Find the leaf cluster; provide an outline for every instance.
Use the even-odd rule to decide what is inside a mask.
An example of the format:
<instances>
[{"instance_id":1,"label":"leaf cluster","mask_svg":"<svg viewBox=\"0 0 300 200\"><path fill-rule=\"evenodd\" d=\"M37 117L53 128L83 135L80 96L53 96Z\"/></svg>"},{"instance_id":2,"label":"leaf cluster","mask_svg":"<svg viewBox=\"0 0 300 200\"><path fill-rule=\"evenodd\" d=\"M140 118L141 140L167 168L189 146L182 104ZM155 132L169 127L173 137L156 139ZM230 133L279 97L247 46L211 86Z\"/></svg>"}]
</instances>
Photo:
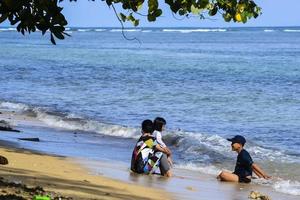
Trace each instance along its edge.
<instances>
[{"instance_id":1,"label":"leaf cluster","mask_svg":"<svg viewBox=\"0 0 300 200\"><path fill-rule=\"evenodd\" d=\"M58 0L0 0L0 24L7 19L11 25L16 25L17 31L23 34L37 31L37 30L41 31L43 35L48 31L50 31L51 41L54 45L56 43L54 38L63 39L66 37L64 36L69 34L65 33L65 26L67 25L67 21L64 16L61 12L63 8L58 6Z\"/></svg>"},{"instance_id":2,"label":"leaf cluster","mask_svg":"<svg viewBox=\"0 0 300 200\"><path fill-rule=\"evenodd\" d=\"M257 6L253 0L166 0L163 2L170 7L171 12L177 15L189 17L191 15L195 16L199 16L201 19L205 19L204 14L209 16L213 16L220 12L226 22L241 22L246 23L250 18L254 18L258 17L261 13L261 8ZM127 15L120 13L121 18L123 22L127 21L131 21L136 27L138 24L135 18L136 15L141 15L139 12L140 8L145 4L144 0L106 0L108 5L118 4L122 4L123 9L129 11L129 14ZM156 18L161 16L163 12L159 7L159 3L158 0L148 0L147 3L148 8L148 12L143 16L147 16L148 21L151 22L156 21Z\"/></svg>"},{"instance_id":3,"label":"leaf cluster","mask_svg":"<svg viewBox=\"0 0 300 200\"><path fill-rule=\"evenodd\" d=\"M131 21L135 27L139 25L139 19L135 16L147 17L148 22L153 22L157 20L158 17L162 16L163 12L159 4L164 3L168 5L173 14L189 17L190 15L197 16L201 19L205 18L203 15L214 16L219 12L223 17L224 21L228 22L232 21L246 23L248 19L258 17L261 13L261 8L257 6L253 0L166 0L162 1L156 0L102 0L109 6L120 5L127 14L120 12L117 16L121 22ZM24 35L27 32L33 32L38 29L44 34L48 31L50 31L51 37L51 42L55 44L54 36L59 39L64 39L65 35L69 35L65 31L65 29L67 22L64 16L61 12L63 8L57 5L64 0L0 0L0 25L4 20L9 20L12 25L17 25L17 30ZM146 6L147 10L145 14L140 13L142 6ZM77 0L68 0L71 2Z\"/></svg>"}]
</instances>

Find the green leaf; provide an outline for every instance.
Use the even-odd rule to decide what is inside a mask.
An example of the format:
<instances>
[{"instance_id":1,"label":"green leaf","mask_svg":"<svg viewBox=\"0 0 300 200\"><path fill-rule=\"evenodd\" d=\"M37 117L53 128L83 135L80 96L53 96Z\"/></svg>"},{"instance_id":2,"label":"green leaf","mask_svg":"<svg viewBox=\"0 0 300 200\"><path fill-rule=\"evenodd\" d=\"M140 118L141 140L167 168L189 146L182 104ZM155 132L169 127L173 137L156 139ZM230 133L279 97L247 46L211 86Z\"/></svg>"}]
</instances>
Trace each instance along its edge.
<instances>
[{"instance_id":1,"label":"green leaf","mask_svg":"<svg viewBox=\"0 0 300 200\"><path fill-rule=\"evenodd\" d=\"M63 36L62 32L53 32L54 35L59 39L63 40L64 38L64 34Z\"/></svg>"},{"instance_id":2,"label":"green leaf","mask_svg":"<svg viewBox=\"0 0 300 200\"><path fill-rule=\"evenodd\" d=\"M52 33L51 34L51 40L52 44L56 45L56 43Z\"/></svg>"},{"instance_id":3,"label":"green leaf","mask_svg":"<svg viewBox=\"0 0 300 200\"><path fill-rule=\"evenodd\" d=\"M196 15L200 14L201 10L201 9L198 8L193 5L191 7L191 12L195 15Z\"/></svg>"},{"instance_id":4,"label":"green leaf","mask_svg":"<svg viewBox=\"0 0 300 200\"><path fill-rule=\"evenodd\" d=\"M135 20L134 22L134 26L138 26L139 24L139 20Z\"/></svg>"},{"instance_id":5,"label":"green leaf","mask_svg":"<svg viewBox=\"0 0 300 200\"><path fill-rule=\"evenodd\" d=\"M139 4L137 7L137 11L138 10L142 9L143 4Z\"/></svg>"},{"instance_id":6,"label":"green leaf","mask_svg":"<svg viewBox=\"0 0 300 200\"><path fill-rule=\"evenodd\" d=\"M200 8L206 8L209 3L209 0L200 0L202 1L198 1L200 2L198 3Z\"/></svg>"},{"instance_id":7,"label":"green leaf","mask_svg":"<svg viewBox=\"0 0 300 200\"><path fill-rule=\"evenodd\" d=\"M112 5L112 0L106 0L107 5L110 6Z\"/></svg>"},{"instance_id":8,"label":"green leaf","mask_svg":"<svg viewBox=\"0 0 300 200\"><path fill-rule=\"evenodd\" d=\"M155 21L156 19L156 17L154 15L148 14L147 18L149 22Z\"/></svg>"},{"instance_id":9,"label":"green leaf","mask_svg":"<svg viewBox=\"0 0 300 200\"><path fill-rule=\"evenodd\" d=\"M229 13L225 13L224 12L223 17L226 22L230 22L232 18L231 14Z\"/></svg>"},{"instance_id":10,"label":"green leaf","mask_svg":"<svg viewBox=\"0 0 300 200\"><path fill-rule=\"evenodd\" d=\"M65 32L63 32L63 34L68 36L71 37L73 37L71 35Z\"/></svg>"},{"instance_id":11,"label":"green leaf","mask_svg":"<svg viewBox=\"0 0 300 200\"><path fill-rule=\"evenodd\" d=\"M118 14L120 15L122 21L125 22L127 18L127 16L122 13Z\"/></svg>"},{"instance_id":12,"label":"green leaf","mask_svg":"<svg viewBox=\"0 0 300 200\"><path fill-rule=\"evenodd\" d=\"M186 10L180 9L179 11L179 15L185 15L186 12L184 11Z\"/></svg>"},{"instance_id":13,"label":"green leaf","mask_svg":"<svg viewBox=\"0 0 300 200\"><path fill-rule=\"evenodd\" d=\"M217 11L218 11L218 7L216 5L213 7L214 8L209 11L209 15L212 16L216 15Z\"/></svg>"},{"instance_id":14,"label":"green leaf","mask_svg":"<svg viewBox=\"0 0 300 200\"><path fill-rule=\"evenodd\" d=\"M2 14L0 18L0 23L4 22L7 18L8 16L8 14L6 13L4 14Z\"/></svg>"},{"instance_id":15,"label":"green leaf","mask_svg":"<svg viewBox=\"0 0 300 200\"><path fill-rule=\"evenodd\" d=\"M132 12L127 18L129 21L134 22L135 20L135 19L132 14Z\"/></svg>"},{"instance_id":16,"label":"green leaf","mask_svg":"<svg viewBox=\"0 0 300 200\"><path fill-rule=\"evenodd\" d=\"M155 16L158 17L162 14L162 10L161 9L157 9L154 13Z\"/></svg>"}]
</instances>

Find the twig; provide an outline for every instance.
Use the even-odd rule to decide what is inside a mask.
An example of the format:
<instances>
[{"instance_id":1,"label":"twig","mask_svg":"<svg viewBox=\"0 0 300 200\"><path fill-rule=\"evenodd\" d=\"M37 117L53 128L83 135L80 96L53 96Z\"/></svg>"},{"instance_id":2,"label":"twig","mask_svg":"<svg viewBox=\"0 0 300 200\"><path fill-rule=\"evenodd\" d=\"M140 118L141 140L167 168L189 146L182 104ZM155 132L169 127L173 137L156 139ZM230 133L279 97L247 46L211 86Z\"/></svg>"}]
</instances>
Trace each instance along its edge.
<instances>
[{"instance_id":1,"label":"twig","mask_svg":"<svg viewBox=\"0 0 300 200\"><path fill-rule=\"evenodd\" d=\"M122 34L125 39L131 41L135 40L139 42L140 46L141 45L141 41L137 38L136 37L130 38L125 35L124 30L124 28L125 30L124 25L122 21L119 17L117 12L114 6L114 4L111 5L117 18L120 23L122 28L121 31L122 29Z\"/></svg>"}]
</instances>

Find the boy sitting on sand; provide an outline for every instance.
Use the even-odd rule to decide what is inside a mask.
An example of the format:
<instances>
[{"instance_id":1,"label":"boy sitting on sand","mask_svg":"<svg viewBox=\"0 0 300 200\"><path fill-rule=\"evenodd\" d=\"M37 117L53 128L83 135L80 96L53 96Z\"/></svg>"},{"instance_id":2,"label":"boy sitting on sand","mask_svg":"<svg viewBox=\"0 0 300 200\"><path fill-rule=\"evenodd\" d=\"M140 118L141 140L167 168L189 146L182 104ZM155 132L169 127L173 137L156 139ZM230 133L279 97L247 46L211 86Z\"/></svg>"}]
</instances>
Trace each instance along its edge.
<instances>
[{"instance_id":1,"label":"boy sitting on sand","mask_svg":"<svg viewBox=\"0 0 300 200\"><path fill-rule=\"evenodd\" d=\"M222 181L235 182L249 183L251 182L252 172L253 171L259 178L263 178L268 179L270 178L258 165L254 163L249 153L244 149L243 148L246 142L246 140L243 136L237 135L236 136L232 138L227 140L232 142L231 146L233 151L235 151L238 153L237 160L234 172L232 173L227 172L223 171L216 177Z\"/></svg>"}]
</instances>

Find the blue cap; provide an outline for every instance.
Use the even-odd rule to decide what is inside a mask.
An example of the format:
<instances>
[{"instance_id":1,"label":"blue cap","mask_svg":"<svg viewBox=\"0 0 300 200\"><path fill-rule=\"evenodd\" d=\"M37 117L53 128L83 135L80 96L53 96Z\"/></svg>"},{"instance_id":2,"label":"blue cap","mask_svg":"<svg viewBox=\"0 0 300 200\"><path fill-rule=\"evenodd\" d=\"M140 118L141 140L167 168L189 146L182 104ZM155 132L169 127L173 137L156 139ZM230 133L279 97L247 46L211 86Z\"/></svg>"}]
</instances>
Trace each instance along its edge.
<instances>
[{"instance_id":1,"label":"blue cap","mask_svg":"<svg viewBox=\"0 0 300 200\"><path fill-rule=\"evenodd\" d=\"M243 147L246 142L246 140L243 136L239 135L237 135L232 138L227 139L227 140L232 142L233 143L238 143L243 145Z\"/></svg>"}]
</instances>

